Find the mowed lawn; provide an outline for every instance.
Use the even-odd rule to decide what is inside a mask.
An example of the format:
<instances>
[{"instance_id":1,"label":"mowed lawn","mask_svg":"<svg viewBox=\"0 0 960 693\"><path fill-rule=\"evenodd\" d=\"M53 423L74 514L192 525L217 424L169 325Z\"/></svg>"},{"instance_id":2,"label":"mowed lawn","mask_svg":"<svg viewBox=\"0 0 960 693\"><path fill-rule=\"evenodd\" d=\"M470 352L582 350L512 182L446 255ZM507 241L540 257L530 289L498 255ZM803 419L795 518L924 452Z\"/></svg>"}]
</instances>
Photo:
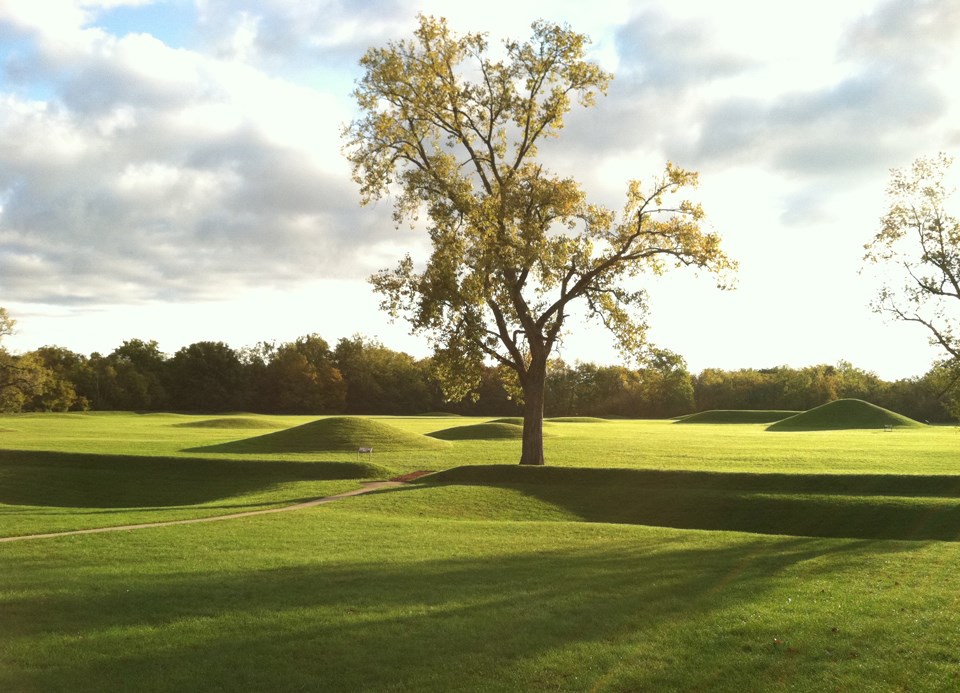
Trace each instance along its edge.
<instances>
[{"instance_id":1,"label":"mowed lawn","mask_svg":"<svg viewBox=\"0 0 960 693\"><path fill-rule=\"evenodd\" d=\"M418 436L467 426L410 451L375 448L372 459L346 450L241 453L234 442L311 423L314 418L236 416L246 428L195 424L221 417L115 415L0 417L0 536L115 524L150 517L163 520L277 506L417 469L453 470L400 487L305 510L221 522L0 543L0 691L382 690L386 691L945 690L960 688L960 520L955 509L960 495L960 436L950 427L897 431L772 433L760 425L678 425L671 422L548 422L547 469L515 469L519 441L485 420L454 417L376 418Z\"/></svg>"}]
</instances>

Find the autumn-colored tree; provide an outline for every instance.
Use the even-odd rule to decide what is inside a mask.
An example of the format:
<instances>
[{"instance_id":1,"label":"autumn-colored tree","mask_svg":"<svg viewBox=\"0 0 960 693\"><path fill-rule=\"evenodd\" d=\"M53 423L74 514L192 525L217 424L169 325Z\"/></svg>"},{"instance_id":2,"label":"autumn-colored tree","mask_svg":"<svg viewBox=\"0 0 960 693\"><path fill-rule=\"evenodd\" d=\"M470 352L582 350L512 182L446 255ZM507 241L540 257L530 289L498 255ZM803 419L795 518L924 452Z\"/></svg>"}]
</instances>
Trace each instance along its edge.
<instances>
[{"instance_id":1,"label":"autumn-colored tree","mask_svg":"<svg viewBox=\"0 0 960 693\"><path fill-rule=\"evenodd\" d=\"M76 405L82 407L73 385L57 367L57 361L62 352L54 347L45 347L30 353L19 355L9 353L0 344L0 412L19 412L24 410L41 411L65 411ZM0 340L13 334L16 321L12 319L6 309L0 307Z\"/></svg>"},{"instance_id":2,"label":"autumn-colored tree","mask_svg":"<svg viewBox=\"0 0 960 693\"><path fill-rule=\"evenodd\" d=\"M484 33L455 34L444 20L421 16L413 38L368 50L360 62L365 72L354 93L362 115L345 128L345 151L365 203L393 193L396 222L426 214L433 253L422 268L408 255L394 268L371 277L385 309L395 316L406 315L415 330L430 337L435 353L434 363L448 398L457 400L478 383L485 360L511 368L524 395L524 423L521 464L544 464L542 426L547 361L559 342L572 301L580 301L610 329L623 351L638 355L645 343L646 296L627 282L642 272L661 273L671 265L691 265L717 272L732 267L714 234L702 231L702 207L679 196L681 191L698 183L696 174L669 163L661 176L646 182L630 181L622 216L590 202L574 178L552 174L538 159L538 145L559 133L575 98L587 108L605 91L612 76L584 57L588 39L564 26L538 21L528 42L506 41L502 52L492 56Z\"/></svg>"},{"instance_id":3,"label":"autumn-colored tree","mask_svg":"<svg viewBox=\"0 0 960 693\"><path fill-rule=\"evenodd\" d=\"M265 402L257 403L272 412L287 413L328 413L343 410L346 393L346 385L339 370L333 364L333 356L328 344L318 335L313 334L298 338L295 342L283 344L274 351L263 373Z\"/></svg>"}]
</instances>

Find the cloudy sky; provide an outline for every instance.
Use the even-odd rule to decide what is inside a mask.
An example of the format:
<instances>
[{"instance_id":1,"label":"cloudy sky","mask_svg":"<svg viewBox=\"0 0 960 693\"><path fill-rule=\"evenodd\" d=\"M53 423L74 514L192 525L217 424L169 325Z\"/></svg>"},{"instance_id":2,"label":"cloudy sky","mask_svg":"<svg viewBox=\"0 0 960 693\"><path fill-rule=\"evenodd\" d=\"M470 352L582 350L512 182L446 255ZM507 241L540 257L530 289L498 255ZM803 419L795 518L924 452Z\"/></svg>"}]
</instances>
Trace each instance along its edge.
<instances>
[{"instance_id":1,"label":"cloudy sky","mask_svg":"<svg viewBox=\"0 0 960 693\"><path fill-rule=\"evenodd\" d=\"M425 344L382 316L364 277L423 245L422 234L393 227L388 201L363 209L340 152L340 128L355 116L350 93L365 49L411 34L418 12L446 16L455 31L488 31L493 39L526 37L535 18L563 22L592 37L591 56L616 75L608 94L595 108L570 114L564 134L544 152L554 170L578 176L594 200L619 209L627 180L655 174L667 159L701 172L700 200L740 270L737 290L719 293L710 278L680 273L651 282L653 340L685 356L692 370L832 363L845 359L890 379L921 374L935 356L918 327L886 323L866 308L878 279L859 274L864 245L876 231L890 169L941 151L960 154L960 4L950 0L809 0L804 3L773 3L762 0L613 2L491 0L481 3L398 0L0 0L0 301L19 322L19 333L4 344L17 351L55 343L83 353L110 351L129 338L156 339L165 352L202 339L223 340L235 347L318 332L330 341L359 332L416 355L426 355ZM563 356L612 363L617 357L603 328L574 322Z\"/></svg>"}]
</instances>

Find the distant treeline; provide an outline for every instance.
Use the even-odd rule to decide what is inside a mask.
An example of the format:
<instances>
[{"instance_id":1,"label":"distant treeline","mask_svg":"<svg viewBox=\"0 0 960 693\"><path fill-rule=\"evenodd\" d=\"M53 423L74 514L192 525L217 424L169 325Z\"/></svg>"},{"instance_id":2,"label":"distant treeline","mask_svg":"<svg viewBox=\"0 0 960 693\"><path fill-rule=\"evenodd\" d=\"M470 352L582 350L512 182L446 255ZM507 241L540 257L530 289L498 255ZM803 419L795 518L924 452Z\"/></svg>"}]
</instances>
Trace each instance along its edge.
<instances>
[{"instance_id":1,"label":"distant treeline","mask_svg":"<svg viewBox=\"0 0 960 693\"><path fill-rule=\"evenodd\" d=\"M339 340L333 348L315 333L284 344L264 343L238 351L221 342L196 342L170 355L161 352L156 341L129 340L109 354L82 355L54 345L16 356L0 349L0 412L103 410L214 412L243 411L276 414L413 414L441 411L470 415L510 415L521 411L505 373L489 367L473 397L457 402L445 401L428 359L417 359L360 336ZM548 375L546 416L607 416L641 418L667 418L710 409L771 409L804 410L838 398L858 397L925 422L951 421L934 374L890 382L846 363L796 368L745 369L730 371L710 368L692 376L681 356L659 349L642 369L552 361Z\"/></svg>"}]
</instances>

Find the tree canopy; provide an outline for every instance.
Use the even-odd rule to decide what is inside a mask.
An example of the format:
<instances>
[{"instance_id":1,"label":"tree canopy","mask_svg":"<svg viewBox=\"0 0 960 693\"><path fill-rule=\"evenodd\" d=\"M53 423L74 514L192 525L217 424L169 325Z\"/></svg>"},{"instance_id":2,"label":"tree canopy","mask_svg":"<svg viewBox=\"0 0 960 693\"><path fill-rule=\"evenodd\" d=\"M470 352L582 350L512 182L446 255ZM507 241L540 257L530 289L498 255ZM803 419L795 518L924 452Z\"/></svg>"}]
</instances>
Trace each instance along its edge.
<instances>
[{"instance_id":1,"label":"tree canopy","mask_svg":"<svg viewBox=\"0 0 960 693\"><path fill-rule=\"evenodd\" d=\"M419 360L360 335L340 339L333 349L316 333L285 343L264 342L236 351L221 342L198 342L167 356L154 340L129 339L106 356L96 353L86 356L59 346L45 346L23 354L9 354L0 344L0 413L78 410L193 411L200 412L245 411L279 414L377 413L407 415L442 411L473 416L509 416L521 413L505 366L485 366L475 396L452 402L443 399L428 358ZM708 369L693 377L680 355L653 347L643 368L577 362L571 366L556 358L548 362L546 414L550 416L606 416L640 418L667 418L707 409L802 409L840 398L857 397L922 421L952 421L938 394L950 372L937 367L921 378L886 382L845 362L794 369L789 367L728 371Z\"/></svg>"},{"instance_id":2,"label":"tree canopy","mask_svg":"<svg viewBox=\"0 0 960 693\"><path fill-rule=\"evenodd\" d=\"M8 310L0 306L0 343L4 337L12 335L16 322L9 315Z\"/></svg>"},{"instance_id":3,"label":"tree canopy","mask_svg":"<svg viewBox=\"0 0 960 693\"><path fill-rule=\"evenodd\" d=\"M680 192L697 184L697 174L668 162L662 174L647 181L629 181L621 215L590 202L577 180L550 172L538 157L538 144L558 135L574 100L588 108L607 88L612 76L585 58L588 37L556 24L535 22L528 42L505 41L501 52L492 51L484 33L452 33L445 20L422 16L413 38L369 49L360 62L365 71L354 93L362 115L345 129L345 150L365 204L391 193L397 223L425 214L433 252L422 267L407 254L394 269L381 271L371 279L388 312L408 318L415 331L428 335L434 347L436 368L447 395L456 400L480 382L485 361L497 363L514 371L525 401L522 464L543 464L542 416L547 361L561 337L571 302L578 300L610 330L624 353L640 355L646 342L646 295L630 281L646 271L658 275L672 265L690 265L718 272L732 268L716 234L703 231L703 209Z\"/></svg>"},{"instance_id":4,"label":"tree canopy","mask_svg":"<svg viewBox=\"0 0 960 693\"><path fill-rule=\"evenodd\" d=\"M960 241L960 221L950 210L954 190L950 180L953 157L941 153L934 157L922 157L915 160L910 168L892 170L887 192L889 207L881 220L880 230L866 246L868 262L883 266L889 273L873 305L874 310L900 320L921 325L926 329L930 342L945 351L946 360L940 364L946 391L955 390L960 374Z\"/></svg>"}]
</instances>

